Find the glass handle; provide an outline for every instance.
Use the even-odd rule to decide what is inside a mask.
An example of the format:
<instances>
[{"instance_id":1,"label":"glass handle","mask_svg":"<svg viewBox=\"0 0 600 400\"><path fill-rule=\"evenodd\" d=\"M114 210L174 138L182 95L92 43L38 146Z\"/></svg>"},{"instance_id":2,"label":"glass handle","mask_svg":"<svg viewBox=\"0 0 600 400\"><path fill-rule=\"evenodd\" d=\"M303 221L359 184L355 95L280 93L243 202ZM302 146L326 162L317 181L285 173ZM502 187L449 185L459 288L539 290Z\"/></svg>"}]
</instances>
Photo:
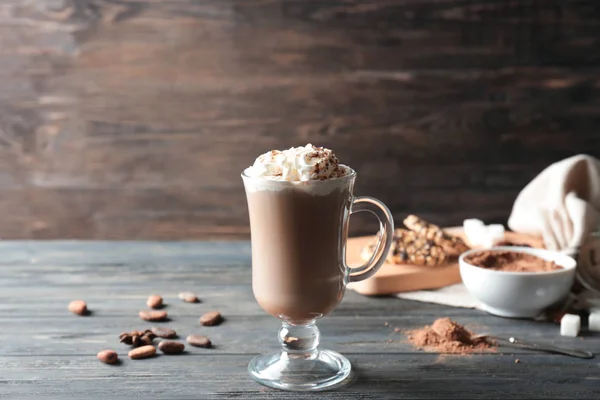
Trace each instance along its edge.
<instances>
[{"instance_id":1,"label":"glass handle","mask_svg":"<svg viewBox=\"0 0 600 400\"><path fill-rule=\"evenodd\" d=\"M384 263L392 243L394 230L393 217L388 208L380 201L374 198L368 197L358 197L353 200L350 214L361 212L369 212L373 214L378 218L380 227L378 235L378 241L371 257L365 264L359 267L351 268L345 265L349 272L349 282L357 282L368 278L375 274Z\"/></svg>"}]
</instances>

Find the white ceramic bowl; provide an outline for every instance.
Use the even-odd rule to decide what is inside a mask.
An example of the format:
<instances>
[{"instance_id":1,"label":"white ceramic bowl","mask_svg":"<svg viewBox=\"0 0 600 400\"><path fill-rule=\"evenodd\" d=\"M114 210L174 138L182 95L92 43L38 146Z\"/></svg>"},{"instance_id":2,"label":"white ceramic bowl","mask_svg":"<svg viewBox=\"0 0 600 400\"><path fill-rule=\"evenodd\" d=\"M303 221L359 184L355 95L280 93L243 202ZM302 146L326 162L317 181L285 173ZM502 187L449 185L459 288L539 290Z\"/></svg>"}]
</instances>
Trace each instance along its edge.
<instances>
[{"instance_id":1,"label":"white ceramic bowl","mask_svg":"<svg viewBox=\"0 0 600 400\"><path fill-rule=\"evenodd\" d=\"M521 318L529 318L538 316L547 308L565 298L568 294L573 283L575 275L576 262L573 258L558 252L542 249L523 247L495 247L485 250L496 251L511 251L531 254L547 260L553 261L564 269L548 272L509 272L493 270L475 266L464 261L466 256L483 250L476 249L465 252L459 258L460 273L463 282L470 293L481 302L485 310L492 314L504 317Z\"/></svg>"}]
</instances>

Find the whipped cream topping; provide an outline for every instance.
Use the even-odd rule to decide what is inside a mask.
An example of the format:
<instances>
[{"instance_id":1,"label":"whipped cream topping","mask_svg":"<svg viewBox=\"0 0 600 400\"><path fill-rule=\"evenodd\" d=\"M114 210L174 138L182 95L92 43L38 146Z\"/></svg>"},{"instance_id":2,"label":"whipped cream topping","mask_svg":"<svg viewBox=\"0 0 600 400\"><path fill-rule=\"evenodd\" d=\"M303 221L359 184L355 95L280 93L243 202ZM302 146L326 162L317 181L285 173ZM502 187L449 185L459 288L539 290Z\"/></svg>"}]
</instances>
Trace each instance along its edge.
<instances>
[{"instance_id":1,"label":"whipped cream topping","mask_svg":"<svg viewBox=\"0 0 600 400\"><path fill-rule=\"evenodd\" d=\"M331 150L321 147L317 147L311 144L301 147L293 147L287 150L272 150L259 156L252 165L245 170L245 174L250 177L257 178L263 178L278 181L288 181L292 182L316 180L324 180L338 178L347 175L351 170L347 167L340 164L336 156Z\"/></svg>"}]
</instances>

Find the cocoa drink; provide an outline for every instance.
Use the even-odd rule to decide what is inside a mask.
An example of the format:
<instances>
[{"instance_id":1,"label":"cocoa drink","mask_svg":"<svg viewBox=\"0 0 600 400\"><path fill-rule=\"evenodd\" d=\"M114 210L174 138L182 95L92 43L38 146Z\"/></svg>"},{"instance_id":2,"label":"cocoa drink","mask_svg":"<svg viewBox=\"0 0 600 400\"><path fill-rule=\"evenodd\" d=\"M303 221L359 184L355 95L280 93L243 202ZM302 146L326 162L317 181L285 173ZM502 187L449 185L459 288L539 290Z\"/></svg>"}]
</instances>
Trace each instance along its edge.
<instances>
[{"instance_id":1,"label":"cocoa drink","mask_svg":"<svg viewBox=\"0 0 600 400\"><path fill-rule=\"evenodd\" d=\"M333 311L342 298L347 284L364 280L376 273L383 263L393 240L393 218L388 208L381 202L370 197L354 197L352 192L356 174L352 169L340 164L331 150L309 145L282 151L273 150L258 157L252 166L242 173L247 199L250 219L252 246L252 283L254 296L261 307L272 316L283 320L278 336L282 351L274 354L260 355L253 358L248 367L249 372L256 381L271 387L289 390L321 390L344 381L350 373L350 362L340 354L327 350L317 349L319 342L319 331L315 320ZM378 242L373 249L373 255L361 266L348 266L345 261L348 223L350 214L367 211L375 215L380 223Z\"/></svg>"},{"instance_id":2,"label":"cocoa drink","mask_svg":"<svg viewBox=\"0 0 600 400\"><path fill-rule=\"evenodd\" d=\"M270 179L245 179L252 238L252 280L254 296L261 307L271 315L295 323L309 321L327 314L335 308L343 296L345 274L343 264L343 245L346 233L345 219L351 204L351 187L343 177L351 172L349 168L339 165L333 153L326 149L309 146L289 150L296 159L306 160L307 180L301 180L302 176L295 176L290 179L284 179L284 172L269 164L269 159L283 157L282 152L274 151L263 156L262 166L259 158L252 168L267 175ZM298 158L297 152L307 152Z\"/></svg>"}]
</instances>

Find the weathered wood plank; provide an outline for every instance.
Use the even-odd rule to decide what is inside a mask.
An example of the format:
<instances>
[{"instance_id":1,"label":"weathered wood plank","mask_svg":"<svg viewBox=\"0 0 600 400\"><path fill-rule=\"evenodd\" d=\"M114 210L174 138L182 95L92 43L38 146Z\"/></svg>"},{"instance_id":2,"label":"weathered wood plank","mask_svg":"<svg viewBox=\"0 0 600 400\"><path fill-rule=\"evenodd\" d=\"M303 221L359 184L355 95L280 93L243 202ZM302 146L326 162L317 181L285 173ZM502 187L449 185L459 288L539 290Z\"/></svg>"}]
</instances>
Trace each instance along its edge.
<instances>
[{"instance_id":1,"label":"weathered wood plank","mask_svg":"<svg viewBox=\"0 0 600 400\"><path fill-rule=\"evenodd\" d=\"M195 307L184 307L176 297L179 288L173 288L155 283L148 285L142 283L134 288L125 284L92 286L82 285L62 285L52 282L32 282L33 287L37 288L34 298L29 291L24 292L19 285L12 288L2 288L0 298L0 311L39 317L46 316L50 318L64 317L66 304L75 299L85 299L95 311L97 316L110 317L134 316L142 309L149 294L158 293L162 294L169 305L168 311L187 317L199 316L198 312L207 311L209 307L216 308L228 315L265 315L264 311L257 305L248 282L238 286L220 285L213 286L188 284L195 276L186 279L188 283L183 290L194 290L203 301ZM410 313L432 317L439 313L439 307L426 303L412 302L388 297L368 298L348 290L341 304L335 311L335 315L348 317L363 316L385 317ZM462 309L449 308L443 312L449 315L460 316L470 313ZM171 275L166 274L162 279L166 282L172 280ZM211 279L208 274L201 279ZM50 303L45 299L54 299ZM232 304L231 299L237 300ZM221 275L228 273L221 271Z\"/></svg>"},{"instance_id":2,"label":"weathered wood plank","mask_svg":"<svg viewBox=\"0 0 600 400\"><path fill-rule=\"evenodd\" d=\"M85 318L76 318L69 315L39 315L27 312L20 313L10 312L10 317L0 318L2 325L0 351L6 356L49 356L69 354L77 355L94 354L105 348L112 348L126 354L130 347L119 343L118 337L120 333L149 328L153 326L165 326L176 330L183 341L190 334L208 335L216 348L209 350L191 348L190 352L197 354L224 355L229 354L255 354L259 352L273 351L278 348L277 333L280 326L280 321L266 315L238 314L222 313L227 320L221 326L208 328L199 326L198 318L203 312L180 314L167 309L173 317L172 321L163 323L149 323L139 320L136 312L123 317L123 313L115 314L98 314ZM395 332L394 327L403 330L419 328L430 324L437 318L443 316L450 317L479 333L488 333L507 338L513 336L526 340L539 341L576 349L585 349L600 355L600 335L588 332L580 338L560 337L559 325L528 321L508 321L473 311L456 315L446 308L439 307L434 315L419 315L417 310L406 310L403 315L392 315L373 317L363 312L350 317L336 312L318 322L322 335L322 345L342 353L367 354L409 354L422 352L408 343L404 332ZM535 352L502 346L498 352L506 354L535 354ZM26 336L21 336L21 332L31 332Z\"/></svg>"},{"instance_id":3,"label":"weathered wood plank","mask_svg":"<svg viewBox=\"0 0 600 400\"><path fill-rule=\"evenodd\" d=\"M0 242L0 355L0 396L10 398L166 398L170 399L213 398L310 398L314 395L274 391L254 384L245 368L253 355L275 350L278 321L266 315L255 302L251 293L249 248L246 242L181 243L139 242L60 242ZM318 396L327 399L379 399L414 398L468 399L489 398L518 399L599 398L597 361L504 348L497 353L456 356L427 353L412 348L394 328L409 329L429 324L437 317L449 316L476 331L546 341L573 348L585 348L600 355L600 335L586 333L582 338L560 338L556 324L498 318L479 311L453 308L389 298L369 298L349 291L335 312L321 320L322 346L342 352L353 362L354 376L348 385ZM117 342L120 332L154 325L138 320L137 311L144 308L145 298L154 291L164 295L172 321L161 324L176 329L182 338L191 332L209 335L215 345L214 349L189 348L186 355L169 357L160 355L153 360L131 361L126 356L128 347ZM199 314L212 309L223 311L225 322L217 327L201 327L198 322ZM95 353L104 348L116 348L123 360L119 366L107 366L96 360ZM86 299L93 313L85 318L72 315L67 309L68 302L76 298ZM186 305L175 298L179 290L195 290L204 302Z\"/></svg>"},{"instance_id":4,"label":"weathered wood plank","mask_svg":"<svg viewBox=\"0 0 600 400\"><path fill-rule=\"evenodd\" d=\"M249 238L248 222L239 173L262 151L312 142L334 148L341 159L359 171L356 193L381 197L399 218L413 211L444 225L458 224L466 217L480 217L492 222L504 222L519 189L547 164L580 152L600 156L599 122L600 14L593 1L383 1L224 0L218 1L142 0L117 2L106 0L42 0L31 2L4 0L0 8L0 210L3 214L0 238L82 238L128 239ZM352 235L372 232L374 223L360 219L351 226Z\"/></svg>"},{"instance_id":5,"label":"weathered wood plank","mask_svg":"<svg viewBox=\"0 0 600 400\"><path fill-rule=\"evenodd\" d=\"M205 268L224 266L248 266L250 261L251 253L249 241L224 241L220 242L196 241L179 242L121 241L117 242L103 241L73 241L65 240L43 241L26 241L0 241L3 256L0 262L0 266L8 268L23 269L31 268L36 269L43 265L56 265L55 271L60 272L61 268L86 268L95 266L112 267L116 268L126 265L136 268L136 266L149 265L156 267L162 263L167 263L175 267L190 268L196 266Z\"/></svg>"},{"instance_id":6,"label":"weathered wood plank","mask_svg":"<svg viewBox=\"0 0 600 400\"><path fill-rule=\"evenodd\" d=\"M484 398L501 399L597 399L600 392L598 387L597 364L584 360L571 360L567 369L561 356L541 355L518 356L522 363L516 364L513 356L487 355L466 357L423 354L399 355L348 355L355 371L354 380L347 386L335 391L319 393L318 397L325 399L479 399ZM252 381L245 370L250 357L243 355L212 356L206 355L160 356L152 360L131 361L127 359L119 366L101 365L91 353L87 356L21 357L1 357L1 362L3 395L24 399L35 398L64 398L66 393L75 398L119 398L194 399L250 398L255 399L302 399L315 398L314 394L282 392L261 387Z\"/></svg>"},{"instance_id":7,"label":"weathered wood plank","mask_svg":"<svg viewBox=\"0 0 600 400\"><path fill-rule=\"evenodd\" d=\"M117 345L116 337L120 332L152 325L139 320L137 313L143 309L148 295L155 293L163 295L171 321L165 324L179 330L182 336L199 331L210 333L215 343L220 343L217 352L229 353L254 352L264 344L263 331L274 340L266 345L274 345L278 321L266 315L254 299L251 288L249 247L247 242L206 243L86 242L0 242L3 260L0 264L0 324L3 328L0 334L10 343L4 350L5 354L56 354L74 338L81 338L83 342L70 344L70 349L78 354L85 353L89 342ZM320 322L325 342L344 352L415 352L393 328L412 329L429 324L441 315L450 316L470 326L475 330L507 337L515 335L573 346L584 345L600 352L600 342L575 340L559 337L557 325L525 321L511 321L490 316L482 312L389 298L369 298L348 290L344 299L334 313ZM215 309L222 312L228 321L217 329L200 327L198 321L200 314ZM93 315L86 318L75 317L68 312L66 306L70 301L81 298L86 301ZM183 303L177 297L177 292L192 290L203 300L198 304ZM28 337L19 337L19 332L36 331L34 345Z\"/></svg>"}]
</instances>

